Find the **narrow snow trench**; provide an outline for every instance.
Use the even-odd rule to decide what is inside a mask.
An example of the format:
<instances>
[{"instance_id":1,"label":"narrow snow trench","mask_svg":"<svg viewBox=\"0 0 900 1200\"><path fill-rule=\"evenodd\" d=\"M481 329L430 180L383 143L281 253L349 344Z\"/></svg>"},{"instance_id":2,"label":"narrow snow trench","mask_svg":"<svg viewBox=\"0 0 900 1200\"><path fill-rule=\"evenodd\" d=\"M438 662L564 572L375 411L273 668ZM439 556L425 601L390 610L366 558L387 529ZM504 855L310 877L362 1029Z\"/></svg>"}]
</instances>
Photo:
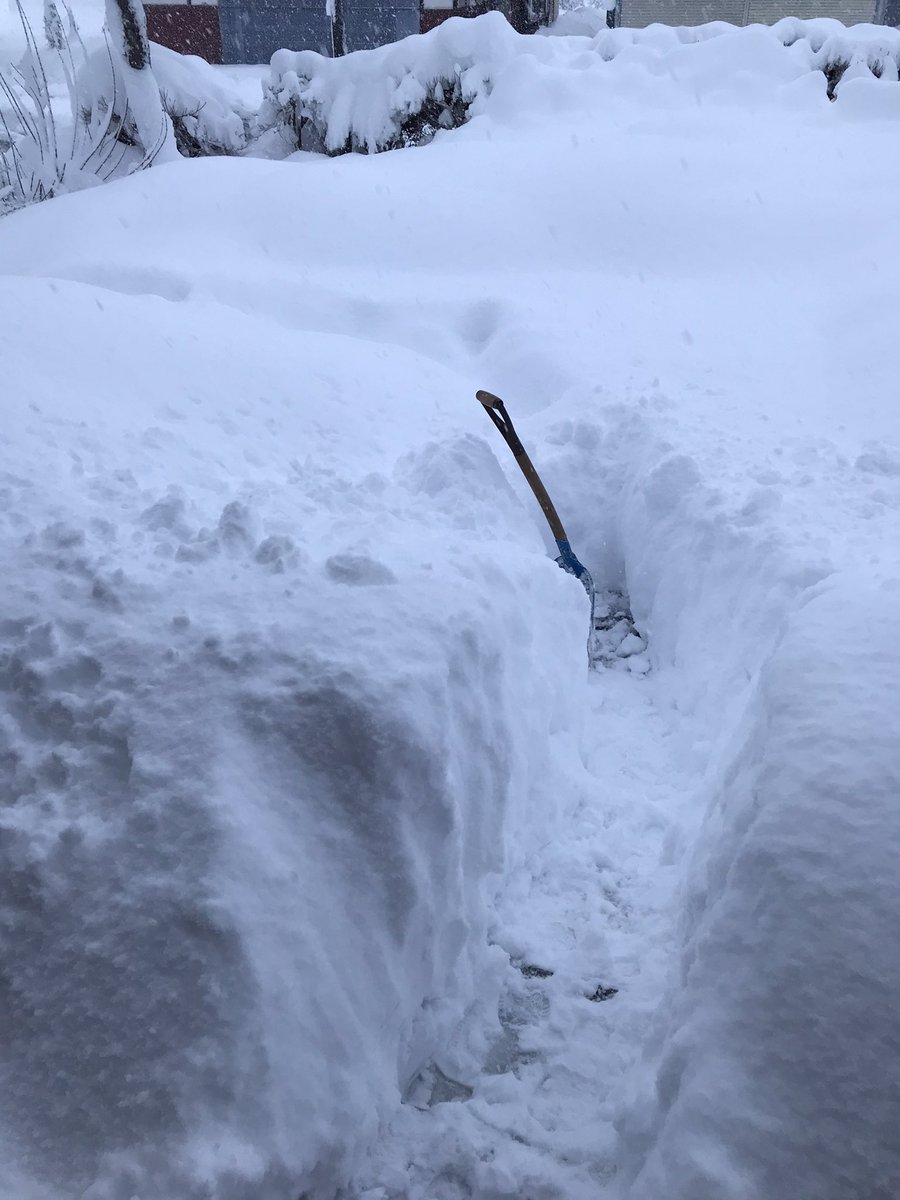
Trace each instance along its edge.
<instances>
[{"instance_id":1,"label":"narrow snow trench","mask_svg":"<svg viewBox=\"0 0 900 1200\"><path fill-rule=\"evenodd\" d=\"M672 855L681 840L679 815L698 782L683 752L683 718L656 702L653 675L641 677L622 671L599 671L592 678L583 728L550 734L548 750L560 765L556 784L569 798L567 819L553 842L527 849L502 882L492 935L506 959L506 979L499 1012L502 1032L489 1043L481 1075L462 1083L448 1078L438 1064L422 1076L368 1168L359 1193L369 1200L400 1196L413 1200L497 1199L511 1196L584 1198L617 1191L622 1159L617 1123L662 999L677 939L674 935L678 874Z\"/></svg>"}]
</instances>

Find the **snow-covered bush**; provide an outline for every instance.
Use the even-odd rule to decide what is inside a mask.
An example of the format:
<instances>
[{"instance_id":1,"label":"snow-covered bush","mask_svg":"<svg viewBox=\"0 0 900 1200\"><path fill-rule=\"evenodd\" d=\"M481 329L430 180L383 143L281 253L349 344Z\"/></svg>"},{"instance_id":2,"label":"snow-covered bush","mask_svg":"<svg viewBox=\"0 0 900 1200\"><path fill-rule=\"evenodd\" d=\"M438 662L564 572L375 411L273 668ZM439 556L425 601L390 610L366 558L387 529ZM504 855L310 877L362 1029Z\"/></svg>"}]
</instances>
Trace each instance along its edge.
<instances>
[{"instance_id":1,"label":"snow-covered bush","mask_svg":"<svg viewBox=\"0 0 900 1200\"><path fill-rule=\"evenodd\" d=\"M295 146L335 154L353 151L369 153L428 142L439 129L456 128L472 116L491 92L493 73L517 54L523 40L499 13L491 13L476 19L452 18L427 34L414 36L387 46L330 59L311 51L278 51L273 57L260 121L291 131Z\"/></svg>"},{"instance_id":2,"label":"snow-covered bush","mask_svg":"<svg viewBox=\"0 0 900 1200\"><path fill-rule=\"evenodd\" d=\"M644 29L619 28L611 30L601 29L593 39L593 48L608 62L623 54L634 54L637 50L656 59L682 55L687 47L716 43L707 53L709 65L723 75L750 70L763 48L768 48L773 61L783 56L783 63L797 73L822 72L826 77L828 98L835 99L841 80L862 77L897 82L900 65L900 31L883 26L859 25L849 29L837 20L826 18L806 20L787 16L770 27L756 26L746 32L722 21L692 27L676 28L654 25ZM592 9L565 13L548 33L564 36L582 32L589 33L596 16ZM736 62L726 50L725 38L739 57Z\"/></svg>"},{"instance_id":3,"label":"snow-covered bush","mask_svg":"<svg viewBox=\"0 0 900 1200\"><path fill-rule=\"evenodd\" d=\"M24 8L17 6L26 48L18 63L0 70L0 214L64 193L107 181L180 154L189 157L240 153L246 147L257 116L202 59L181 55L154 45L152 74L145 28L136 18L124 23L116 0L110 0L103 39L83 41L70 11L49 3L45 11L45 32L50 51L40 47Z\"/></svg>"},{"instance_id":4,"label":"snow-covered bush","mask_svg":"<svg viewBox=\"0 0 900 1200\"><path fill-rule=\"evenodd\" d=\"M824 20L803 22L789 17L775 25L775 31L789 49L808 57L811 69L823 71L828 81L828 96L834 99L841 82L857 78L871 78L882 79L886 82L897 82L900 65L900 31L882 26L856 26L850 32L838 23Z\"/></svg>"},{"instance_id":5,"label":"snow-covered bush","mask_svg":"<svg viewBox=\"0 0 900 1200\"><path fill-rule=\"evenodd\" d=\"M171 128L157 96L155 116L151 92L145 89L140 70L130 65L124 54L117 51L115 26L103 50L89 56L71 18L67 34L60 23L54 30L62 39L61 47L48 56L41 51L24 10L16 0L27 48L19 63L0 79L0 214L70 191L92 186L145 167L170 153ZM61 76L67 112L57 101L50 83ZM118 46L124 45L120 29Z\"/></svg>"},{"instance_id":6,"label":"snow-covered bush","mask_svg":"<svg viewBox=\"0 0 900 1200\"><path fill-rule=\"evenodd\" d=\"M238 154L246 148L255 122L256 114L223 83L220 72L199 57L179 54L165 47L153 45L153 68L165 110L172 122L178 151L185 157Z\"/></svg>"}]
</instances>

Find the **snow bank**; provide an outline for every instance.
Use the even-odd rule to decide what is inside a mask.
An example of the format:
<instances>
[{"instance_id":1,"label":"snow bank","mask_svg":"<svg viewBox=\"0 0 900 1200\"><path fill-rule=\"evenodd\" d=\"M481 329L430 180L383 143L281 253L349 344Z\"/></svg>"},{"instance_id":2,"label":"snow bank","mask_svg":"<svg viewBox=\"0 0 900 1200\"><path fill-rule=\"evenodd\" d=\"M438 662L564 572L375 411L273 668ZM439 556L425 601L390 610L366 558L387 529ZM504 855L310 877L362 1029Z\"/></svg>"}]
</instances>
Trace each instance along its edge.
<instances>
[{"instance_id":1,"label":"snow bank","mask_svg":"<svg viewBox=\"0 0 900 1200\"><path fill-rule=\"evenodd\" d=\"M863 577L841 578L813 590L793 615L773 656L765 663L739 738L739 750L720 775L691 869L680 979L652 1095L642 1099L636 1151L647 1156L628 1194L757 1198L779 1194L790 1182L791 1194L804 1199L839 1194L886 1198L895 1195L900 1175L895 1133L900 1091L894 1067L900 1046L895 1014L900 972L896 864L900 848L900 757L893 715L900 710L899 575L889 582Z\"/></svg>"},{"instance_id":2,"label":"snow bank","mask_svg":"<svg viewBox=\"0 0 900 1200\"><path fill-rule=\"evenodd\" d=\"M299 331L199 298L211 266L245 270L260 250L234 254L244 203L211 224L225 176L174 169L15 215L1 229L4 261L44 275L72 272L70 229L79 228L78 256L104 262L104 284L19 277L2 280L5 469L2 473L4 558L0 667L3 792L10 798L2 823L2 1161L3 1194L169 1197L331 1195L410 1083L433 1059L449 1077L470 1076L484 1049L476 1031L495 1025L500 953L487 945L491 879L504 869L522 824L552 829L561 805L549 785L545 730L571 721L584 664L584 598L548 559L483 440L464 433L458 378L408 350L385 355L378 343ZM183 289L163 299L148 264L166 260L175 208L194 257L180 255ZM108 241L113 226L145 264L143 277ZM532 605L560 611L557 623L532 625L524 615ZM460 1024L477 1011L475 1040Z\"/></svg>"},{"instance_id":3,"label":"snow bank","mask_svg":"<svg viewBox=\"0 0 900 1200\"><path fill-rule=\"evenodd\" d=\"M677 901L675 970L649 1028L642 1030L642 1060L622 1091L615 1120L621 1142L603 1165L617 1176L609 1195L762 1199L787 1193L808 1200L827 1195L894 1196L900 1174L895 1128L900 1099L894 1068L899 1039L894 1014L900 958L896 864L900 843L900 758L895 715L900 709L900 552L896 535L900 498L900 454L895 413L872 417L870 444L855 455L839 445L846 411L838 401L834 427L821 400L806 435L765 432L756 423L771 419L762 401L755 413L684 398L672 405L661 395L634 403L615 402L598 387L592 395L572 393L528 423L530 433L549 453L545 475L562 510L569 510L583 476L597 463L595 496L580 505L570 531L590 563L602 554L616 583L628 586L638 624L650 636L654 697L679 715L675 763L692 763L699 777L653 868L662 878L674 863L684 878ZM707 412L702 426L689 424L694 406ZM610 721L608 697L597 721Z\"/></svg>"}]
</instances>

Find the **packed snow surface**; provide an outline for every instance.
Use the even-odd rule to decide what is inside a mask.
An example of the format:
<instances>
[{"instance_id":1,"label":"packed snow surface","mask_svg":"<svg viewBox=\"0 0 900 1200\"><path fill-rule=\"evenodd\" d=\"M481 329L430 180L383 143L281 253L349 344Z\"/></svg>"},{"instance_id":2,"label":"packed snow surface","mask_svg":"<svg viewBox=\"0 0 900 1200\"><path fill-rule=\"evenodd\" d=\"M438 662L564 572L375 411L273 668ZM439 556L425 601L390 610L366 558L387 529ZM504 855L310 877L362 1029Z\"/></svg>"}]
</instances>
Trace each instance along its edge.
<instances>
[{"instance_id":1,"label":"packed snow surface","mask_svg":"<svg viewBox=\"0 0 900 1200\"><path fill-rule=\"evenodd\" d=\"M895 1200L900 1191L897 998L900 990L900 440L895 347L900 278L898 84L862 74L840 82L832 104L822 71L787 68L768 31L715 28L689 42L653 29L606 57L584 36L537 39L494 71L470 123L423 148L370 157L188 160L25 210L0 222L0 521L5 569L0 587L0 1194L22 1200L509 1200ZM553 563L538 509L473 394L483 386L503 396L583 559L601 586L628 591L650 670L586 672L586 597Z\"/></svg>"}]
</instances>

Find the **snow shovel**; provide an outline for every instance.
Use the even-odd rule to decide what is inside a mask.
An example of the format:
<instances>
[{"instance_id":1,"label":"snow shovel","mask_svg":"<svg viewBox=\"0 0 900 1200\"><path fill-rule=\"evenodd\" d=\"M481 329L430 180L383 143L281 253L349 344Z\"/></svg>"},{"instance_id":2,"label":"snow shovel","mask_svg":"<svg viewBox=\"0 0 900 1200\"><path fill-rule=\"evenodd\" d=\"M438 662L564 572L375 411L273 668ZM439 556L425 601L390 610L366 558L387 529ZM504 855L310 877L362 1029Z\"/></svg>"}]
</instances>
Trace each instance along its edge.
<instances>
[{"instance_id":1,"label":"snow shovel","mask_svg":"<svg viewBox=\"0 0 900 1200\"><path fill-rule=\"evenodd\" d=\"M580 580L592 601L595 593L592 577L574 553L565 530L553 504L531 460L520 441L503 401L488 391L478 390L476 396L512 451L516 461L542 509L560 553L556 560L559 566Z\"/></svg>"},{"instance_id":2,"label":"snow shovel","mask_svg":"<svg viewBox=\"0 0 900 1200\"><path fill-rule=\"evenodd\" d=\"M556 561L560 567L581 581L590 599L590 629L587 646L589 666L594 667L600 663L611 665L615 659L623 660L639 653L646 648L646 643L635 629L627 600L617 592L606 592L599 598L591 575L574 553L563 525L541 479L522 444L502 400L486 390L478 390L476 397L505 440L544 513L559 551Z\"/></svg>"}]
</instances>

